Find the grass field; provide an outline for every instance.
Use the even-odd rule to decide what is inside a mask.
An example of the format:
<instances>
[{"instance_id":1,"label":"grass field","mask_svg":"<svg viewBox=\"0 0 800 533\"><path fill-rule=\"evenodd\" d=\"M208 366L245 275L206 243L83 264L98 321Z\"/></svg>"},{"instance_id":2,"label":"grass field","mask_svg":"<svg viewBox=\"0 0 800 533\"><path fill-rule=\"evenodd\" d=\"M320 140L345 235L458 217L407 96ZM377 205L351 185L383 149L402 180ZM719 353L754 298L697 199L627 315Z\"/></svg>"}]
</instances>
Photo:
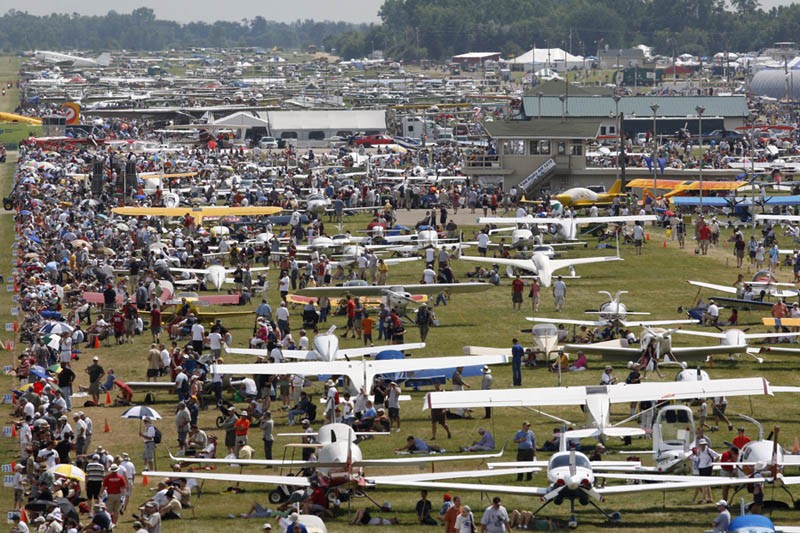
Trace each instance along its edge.
<instances>
[{"instance_id":1,"label":"grass field","mask_svg":"<svg viewBox=\"0 0 800 533\"><path fill-rule=\"evenodd\" d=\"M697 279L719 283L733 283L738 272L729 247L713 249L708 257L695 257L691 243L682 251L671 241L664 248L664 232L652 228L643 256L634 256L632 247L622 248L623 262L578 268L581 279L568 281L567 307L562 316L576 318L604 302L597 290L630 290L624 300L631 309L653 312L653 319L678 318L677 306L691 304L697 292L684 280ZM530 337L519 330L529 327L530 303L520 312L511 312L510 288L506 281L489 292L455 297L447 307L435 309L442 325L431 332L427 348L413 355L417 357L461 354L463 345L508 346L515 335L530 346ZM716 514L714 507L689 505L692 495L689 491L610 497L603 508L622 513L623 523L608 526L592 508L578 508L578 517L583 531L608 530L673 532L705 529ZM270 487L248 485L242 494L223 493L228 483L206 483L202 497L195 501L197 518L166 524L165 532L211 532L234 526L239 530L259 530L262 521L227 518L247 511L254 500L263 504ZM552 432L553 422L526 410L500 409L490 421L476 419L452 421L453 439L438 442L451 451L476 439L477 426L486 426L500 444L509 441L523 419L530 419L540 441ZM800 407L795 397L784 395L771 398L730 399L729 412L756 416L767 428L780 424L782 445L791 448L795 436L800 435ZM119 419L122 409L107 407L85 409L95 424L94 444L103 446L116 454L128 451L139 466L142 444L137 435L138 422ZM83 371L92 355L98 354L105 369L113 368L123 380L144 381L149 337L140 337L131 345L85 351L77 365L78 383L87 384ZM402 406L403 432L365 442L362 446L365 458L391 457L393 448L400 446L408 434L430 437L429 413L421 411L422 393L413 393L413 399ZM746 359L740 363L716 362L711 375L716 378L762 375L775 384L800 386L797 361L789 357L772 356L760 367ZM419 492L413 488L405 490L376 490L369 495L378 502L391 501L401 524L387 529L408 532L426 529L415 524L414 506ZM166 418L159 423L166 445L174 446L176 433L172 421L175 398L161 393L155 408ZM564 385L598 384L602 365L598 359L590 359L590 371L564 375ZM555 386L557 377L541 368L523 371L525 387ZM246 346L254 319L247 317L225 323L232 329L236 346ZM420 267L405 265L391 269L390 282L416 283L419 279ZM332 532L348 531L353 509L369 502L360 498L327 525ZM9 251L12 240L13 217L0 215L0 246ZM17 454L16 441L6 438L0 441L0 462L8 464ZM534 509L539 501L522 497L504 496L507 509ZM9 322L13 295L3 290L0 294L0 321ZM478 492L461 495L479 515L488 502ZM495 369L495 388L511 386L510 367ZM9 164L0 166L0 181L4 192L10 188L13 172L10 156ZM150 479L146 488L138 480L134 496L135 504L143 503L156 480ZM569 508L550 506L541 515L565 522ZM200 426L213 432L217 410L201 411ZM582 414L575 408L552 409L552 414L579 422ZM780 511L772 517L779 523L798 523L797 511ZM552 298L543 290L541 316L554 316ZM278 302L276 272L271 271L269 301L274 307ZM13 78L13 63L0 61L0 79ZM711 436L720 451L722 441L732 439L734 433L724 430ZM157 452L159 469L169 466L164 445ZM442 467L457 470L481 467L471 461ZM348 222L349 229L363 228L367 222L365 215ZM276 431L286 431L286 415L277 411ZM0 501L5 508L11 508L11 490L0 492ZM460 278L474 266L463 261L454 267ZM259 457L263 457L259 432L250 433ZM619 459L620 442L610 442L610 458ZM292 440L281 437L275 444L276 456L281 457L283 445ZM743 322L759 322L758 313L742 313ZM3 364L13 364L17 352L1 354ZM4 392L15 385L11 378L0 378ZM248 357L226 356L226 362L247 362ZM649 441L634 441L633 450L649 447ZM513 479L493 478L487 482L515 484ZM619 406L614 419L621 420L628 408ZM11 265L0 265L0 273L8 277ZM132 518L126 514L120 527L129 528ZM440 502L441 494L431 493L435 509ZM292 320L293 327L299 328L299 308ZM790 270L779 273L784 282L791 278ZM576 254L612 253L587 249ZM536 475L535 483L544 484L544 474ZM418 340L413 330L406 337L407 341ZM514 452L510 446L505 458L513 460ZM776 492L775 497L788 502L787 495ZM342 326L344 321L334 316L332 323ZM312 390L318 394L323 389L317 383ZM363 532L385 528L360 527ZM480 378L470 378L475 389ZM111 432L102 432L106 420ZM6 408L4 424L10 420ZM764 330L756 325L750 331Z\"/></svg>"}]
</instances>

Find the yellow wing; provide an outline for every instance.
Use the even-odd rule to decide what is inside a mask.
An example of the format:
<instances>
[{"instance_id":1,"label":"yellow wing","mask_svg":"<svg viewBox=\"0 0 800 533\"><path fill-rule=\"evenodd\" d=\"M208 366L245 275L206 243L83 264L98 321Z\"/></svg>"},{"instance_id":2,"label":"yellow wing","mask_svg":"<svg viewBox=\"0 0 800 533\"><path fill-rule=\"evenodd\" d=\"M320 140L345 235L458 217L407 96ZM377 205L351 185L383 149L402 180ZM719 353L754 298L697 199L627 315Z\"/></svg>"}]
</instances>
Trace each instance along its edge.
<instances>
[{"instance_id":1,"label":"yellow wing","mask_svg":"<svg viewBox=\"0 0 800 533\"><path fill-rule=\"evenodd\" d=\"M125 216L147 216L170 217L182 217L188 214L194 218L197 224L200 224L203 218L208 217L243 216L271 215L282 211L282 208L273 206L257 206L239 207L213 206L193 207L187 206L185 207L166 208L164 207L121 207L112 209L112 212Z\"/></svg>"}]
</instances>

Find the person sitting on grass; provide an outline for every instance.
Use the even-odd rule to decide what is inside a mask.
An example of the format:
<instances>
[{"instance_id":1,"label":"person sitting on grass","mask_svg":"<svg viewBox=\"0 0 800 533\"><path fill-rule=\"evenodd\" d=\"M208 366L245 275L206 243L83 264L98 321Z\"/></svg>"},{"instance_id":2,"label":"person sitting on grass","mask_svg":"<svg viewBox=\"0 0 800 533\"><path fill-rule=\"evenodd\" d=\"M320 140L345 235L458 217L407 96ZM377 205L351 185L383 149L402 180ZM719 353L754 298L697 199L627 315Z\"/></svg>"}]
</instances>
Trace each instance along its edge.
<instances>
[{"instance_id":1,"label":"person sitting on grass","mask_svg":"<svg viewBox=\"0 0 800 533\"><path fill-rule=\"evenodd\" d=\"M406 445L402 447L395 449L395 453L405 452L412 453L427 453L436 452L441 453L445 451L440 447L434 444L426 443L423 439L409 435L406 440Z\"/></svg>"}]
</instances>

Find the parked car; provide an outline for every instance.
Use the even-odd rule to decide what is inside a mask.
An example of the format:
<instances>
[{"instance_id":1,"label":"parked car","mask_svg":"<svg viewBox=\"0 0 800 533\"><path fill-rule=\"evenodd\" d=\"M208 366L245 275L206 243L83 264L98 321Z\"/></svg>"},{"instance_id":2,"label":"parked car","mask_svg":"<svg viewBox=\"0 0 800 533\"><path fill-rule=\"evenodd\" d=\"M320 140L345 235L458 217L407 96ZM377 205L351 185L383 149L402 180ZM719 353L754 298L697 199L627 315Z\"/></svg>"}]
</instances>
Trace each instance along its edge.
<instances>
[{"instance_id":1,"label":"parked car","mask_svg":"<svg viewBox=\"0 0 800 533\"><path fill-rule=\"evenodd\" d=\"M278 149L278 141L274 137L268 136L264 136L259 139L258 144L259 148L264 149Z\"/></svg>"},{"instance_id":2,"label":"parked car","mask_svg":"<svg viewBox=\"0 0 800 533\"><path fill-rule=\"evenodd\" d=\"M369 135L357 138L353 142L357 145L362 145L367 147L377 145L381 145L394 144L394 139L387 135L379 134L374 135Z\"/></svg>"},{"instance_id":3,"label":"parked car","mask_svg":"<svg viewBox=\"0 0 800 533\"><path fill-rule=\"evenodd\" d=\"M736 131L717 129L702 134L702 140L704 144L712 142L719 143L724 139L730 143L735 141L744 139L744 135Z\"/></svg>"}]
</instances>

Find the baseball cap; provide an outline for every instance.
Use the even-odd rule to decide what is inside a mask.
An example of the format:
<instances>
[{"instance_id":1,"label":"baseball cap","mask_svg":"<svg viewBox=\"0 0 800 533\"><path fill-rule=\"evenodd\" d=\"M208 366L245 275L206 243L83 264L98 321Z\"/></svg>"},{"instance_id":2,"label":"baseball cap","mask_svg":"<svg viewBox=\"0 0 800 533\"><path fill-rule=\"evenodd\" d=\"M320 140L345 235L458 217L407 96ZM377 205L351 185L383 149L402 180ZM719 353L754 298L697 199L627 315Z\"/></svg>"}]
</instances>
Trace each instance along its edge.
<instances>
[{"instance_id":1,"label":"baseball cap","mask_svg":"<svg viewBox=\"0 0 800 533\"><path fill-rule=\"evenodd\" d=\"M704 444L708 444L708 442L705 438L701 438L698 442L698 444L702 445Z\"/></svg>"},{"instance_id":2,"label":"baseball cap","mask_svg":"<svg viewBox=\"0 0 800 533\"><path fill-rule=\"evenodd\" d=\"M271 530L272 528L271 524L267 523L264 523L262 527L262 530Z\"/></svg>"},{"instance_id":3,"label":"baseball cap","mask_svg":"<svg viewBox=\"0 0 800 533\"><path fill-rule=\"evenodd\" d=\"M716 506L723 506L727 507L728 506L728 502L724 499L722 499L717 502L716 501Z\"/></svg>"},{"instance_id":4,"label":"baseball cap","mask_svg":"<svg viewBox=\"0 0 800 533\"><path fill-rule=\"evenodd\" d=\"M93 359L93 361L99 361L99 357L98 356L94 356Z\"/></svg>"}]
</instances>

